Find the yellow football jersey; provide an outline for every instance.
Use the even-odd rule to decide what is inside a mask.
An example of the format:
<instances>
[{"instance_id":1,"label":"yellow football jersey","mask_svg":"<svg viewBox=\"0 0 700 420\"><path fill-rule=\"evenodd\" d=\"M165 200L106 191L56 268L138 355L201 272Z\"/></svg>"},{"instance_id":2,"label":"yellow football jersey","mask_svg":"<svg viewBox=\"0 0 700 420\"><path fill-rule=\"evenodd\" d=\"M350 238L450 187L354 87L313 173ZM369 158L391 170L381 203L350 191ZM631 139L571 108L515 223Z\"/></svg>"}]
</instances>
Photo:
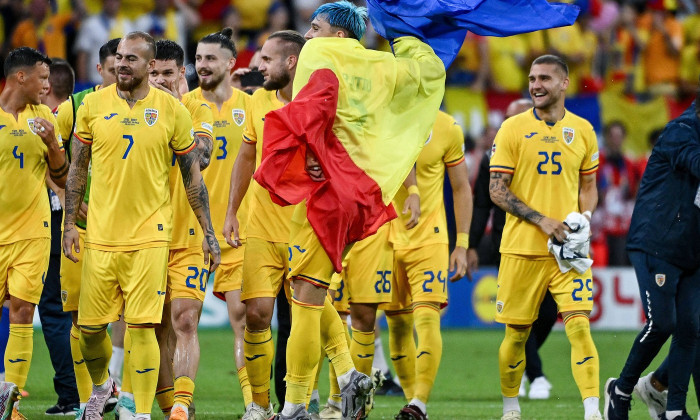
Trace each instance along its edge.
<instances>
[{"instance_id":1,"label":"yellow football jersey","mask_svg":"<svg viewBox=\"0 0 700 420\"><path fill-rule=\"evenodd\" d=\"M0 176L6 180L0 190L0 244L7 244L22 240L38 238L51 238L51 213L45 181L48 167L46 159L48 148L39 136L35 134L34 119L40 117L56 125L56 121L50 109L44 105L28 105L18 115L17 120L13 115L0 109ZM56 136L60 146L62 142L57 132Z\"/></svg>"},{"instance_id":2,"label":"yellow football jersey","mask_svg":"<svg viewBox=\"0 0 700 420\"><path fill-rule=\"evenodd\" d=\"M246 196L249 196L249 216L247 224L247 235L265 240L270 242L285 243L289 241L291 218L294 210L294 206L283 207L276 204L271 200L269 192L261 186L253 179ZM263 144L263 131L265 115L269 112L283 107L283 103L279 101L276 95L276 91L267 91L259 88L253 95L251 99L250 110L243 136L243 142L254 143L256 147L256 167L260 166Z\"/></svg>"},{"instance_id":3,"label":"yellow football jersey","mask_svg":"<svg viewBox=\"0 0 700 420\"><path fill-rule=\"evenodd\" d=\"M173 211L173 228L170 249L180 249L201 246L203 235L200 224L189 203L183 183L181 172L176 159L176 154L173 152L170 173L170 188ZM197 100L192 96L185 96L182 101L192 117L194 134L211 138L212 134L213 115L210 107L205 103Z\"/></svg>"},{"instance_id":4,"label":"yellow football jersey","mask_svg":"<svg viewBox=\"0 0 700 420\"><path fill-rule=\"evenodd\" d=\"M563 221L569 213L579 211L579 185L580 175L591 174L597 170L599 156L596 136L590 122L566 110L564 118L551 126L537 117L532 108L505 121L498 132L493 146L494 152L490 162L490 171L513 174L510 190L527 205L547 217ZM508 213L499 252L510 254L548 256L547 243L548 237L536 226Z\"/></svg>"},{"instance_id":5,"label":"yellow football jersey","mask_svg":"<svg viewBox=\"0 0 700 420\"><path fill-rule=\"evenodd\" d=\"M406 188L402 186L394 199L394 204L399 217L391 222L390 241L395 249L413 249L432 244L448 244L448 237L446 215L443 196L443 191L445 172L445 167L464 164L464 139L462 130L452 116L440 111L438 115L431 134L426 144L423 148L416 162L417 185L421 196L421 214L419 224L411 230L405 229L405 224L410 218L410 214L401 214L407 194Z\"/></svg>"},{"instance_id":6,"label":"yellow football jersey","mask_svg":"<svg viewBox=\"0 0 700 420\"><path fill-rule=\"evenodd\" d=\"M84 143L92 145L92 178L90 190L90 208L85 242L87 247L119 251L140 249L151 246L160 246L171 241L172 212L169 187L169 173L172 159L171 150L179 154L189 153L195 146L192 130L192 120L185 106L165 92L152 88L144 99L138 100L132 109L117 95L116 84L86 96L78 110L74 136Z\"/></svg>"},{"instance_id":7,"label":"yellow football jersey","mask_svg":"<svg viewBox=\"0 0 700 420\"><path fill-rule=\"evenodd\" d=\"M213 131L214 143L210 164L203 176L209 192L211 217L217 239L222 243L225 239L222 232L227 208L230 188L230 181L234 163L241 145L243 132L249 107L250 96L243 92L234 88L232 95L223 105L221 109L217 108L216 104L207 101L202 94L201 88L197 88L184 96L190 96L209 105L212 111L214 124ZM244 200L238 213L240 239L244 241L246 233L245 222L248 218L248 200Z\"/></svg>"}]
</instances>

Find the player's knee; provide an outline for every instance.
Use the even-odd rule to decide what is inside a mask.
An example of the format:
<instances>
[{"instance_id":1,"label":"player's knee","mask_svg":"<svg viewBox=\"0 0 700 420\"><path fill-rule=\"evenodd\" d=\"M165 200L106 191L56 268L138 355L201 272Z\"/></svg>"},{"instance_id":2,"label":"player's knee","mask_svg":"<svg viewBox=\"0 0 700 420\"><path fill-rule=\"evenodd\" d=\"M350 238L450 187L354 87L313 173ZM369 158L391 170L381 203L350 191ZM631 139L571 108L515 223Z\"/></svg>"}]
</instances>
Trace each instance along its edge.
<instances>
[{"instance_id":1,"label":"player's knee","mask_svg":"<svg viewBox=\"0 0 700 420\"><path fill-rule=\"evenodd\" d=\"M528 338L531 327L531 325L521 325L507 324L505 330L505 336L507 340L516 343L524 345Z\"/></svg>"},{"instance_id":2,"label":"player's knee","mask_svg":"<svg viewBox=\"0 0 700 420\"><path fill-rule=\"evenodd\" d=\"M245 324L249 331L260 331L269 328L271 324L272 312L271 310L268 310L261 305L247 305L245 316Z\"/></svg>"},{"instance_id":3,"label":"player's knee","mask_svg":"<svg viewBox=\"0 0 700 420\"><path fill-rule=\"evenodd\" d=\"M588 317L584 314L577 314L579 315L564 316L564 320L565 330L568 337L570 337L581 334L585 334L590 333L590 323Z\"/></svg>"},{"instance_id":4,"label":"player's knee","mask_svg":"<svg viewBox=\"0 0 700 420\"><path fill-rule=\"evenodd\" d=\"M173 318L173 328L178 336L179 334L190 335L196 333L197 329L198 321L198 310L195 308L190 308L177 313Z\"/></svg>"},{"instance_id":5,"label":"player's knee","mask_svg":"<svg viewBox=\"0 0 700 420\"><path fill-rule=\"evenodd\" d=\"M377 304L351 304L351 315L353 328L354 328L360 331L367 332L374 331L376 318Z\"/></svg>"},{"instance_id":6,"label":"player's knee","mask_svg":"<svg viewBox=\"0 0 700 420\"><path fill-rule=\"evenodd\" d=\"M35 305L29 302L19 299L12 299L10 306L10 322L14 324L31 324L33 321L34 311Z\"/></svg>"}]
</instances>

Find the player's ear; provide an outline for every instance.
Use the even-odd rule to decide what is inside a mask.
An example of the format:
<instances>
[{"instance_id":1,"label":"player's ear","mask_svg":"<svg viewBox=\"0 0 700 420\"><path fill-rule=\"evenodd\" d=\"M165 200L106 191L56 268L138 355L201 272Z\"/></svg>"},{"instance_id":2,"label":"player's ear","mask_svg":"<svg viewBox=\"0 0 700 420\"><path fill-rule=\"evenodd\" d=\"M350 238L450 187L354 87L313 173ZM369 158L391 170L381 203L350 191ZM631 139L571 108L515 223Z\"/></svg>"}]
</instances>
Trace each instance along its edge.
<instances>
[{"instance_id":1,"label":"player's ear","mask_svg":"<svg viewBox=\"0 0 700 420\"><path fill-rule=\"evenodd\" d=\"M148 67L147 70L149 74L153 69L154 69L156 61L155 59L150 59L148 63Z\"/></svg>"},{"instance_id":2,"label":"player's ear","mask_svg":"<svg viewBox=\"0 0 700 420\"><path fill-rule=\"evenodd\" d=\"M297 64L298 60L298 56L294 55L291 55L287 57L287 66L289 70L291 70L295 68Z\"/></svg>"},{"instance_id":3,"label":"player's ear","mask_svg":"<svg viewBox=\"0 0 700 420\"><path fill-rule=\"evenodd\" d=\"M102 70L103 70L101 65L99 62L97 65L96 63L96 68L98 72L98 73L102 74Z\"/></svg>"},{"instance_id":4,"label":"player's ear","mask_svg":"<svg viewBox=\"0 0 700 420\"><path fill-rule=\"evenodd\" d=\"M565 76L562 82L562 87L565 91L567 89L569 84L569 80L568 76Z\"/></svg>"},{"instance_id":5,"label":"player's ear","mask_svg":"<svg viewBox=\"0 0 700 420\"><path fill-rule=\"evenodd\" d=\"M234 67L235 67L236 59L235 57L231 57L229 60L229 62L228 67L229 71L233 71Z\"/></svg>"}]
</instances>

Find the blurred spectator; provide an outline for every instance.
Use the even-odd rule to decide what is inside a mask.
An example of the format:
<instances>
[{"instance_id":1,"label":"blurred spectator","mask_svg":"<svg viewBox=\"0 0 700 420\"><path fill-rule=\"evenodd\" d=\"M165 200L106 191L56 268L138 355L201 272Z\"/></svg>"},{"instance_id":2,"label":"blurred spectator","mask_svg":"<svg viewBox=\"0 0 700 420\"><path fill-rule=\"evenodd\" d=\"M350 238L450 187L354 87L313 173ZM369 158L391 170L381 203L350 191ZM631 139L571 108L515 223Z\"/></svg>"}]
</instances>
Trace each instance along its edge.
<instances>
[{"instance_id":1,"label":"blurred spectator","mask_svg":"<svg viewBox=\"0 0 700 420\"><path fill-rule=\"evenodd\" d=\"M251 35L255 32L262 30L268 22L269 13L271 8L279 5L280 4L271 0L231 0L233 5L237 10L241 19L240 31L249 33Z\"/></svg>"},{"instance_id":2,"label":"blurred spectator","mask_svg":"<svg viewBox=\"0 0 700 420\"><path fill-rule=\"evenodd\" d=\"M466 85L475 91L484 91L488 81L490 67L489 58L488 42L486 38L475 34L469 31L455 61L448 70L447 75L447 83L457 85Z\"/></svg>"},{"instance_id":3,"label":"blurred spectator","mask_svg":"<svg viewBox=\"0 0 700 420\"><path fill-rule=\"evenodd\" d=\"M592 79L592 60L595 55L597 47L597 39L594 33L588 28L582 28L580 22L576 22L575 25L551 29L546 32L549 43L549 47L550 53L560 56L566 61L569 67L569 86L566 92L569 96L577 94L581 91L581 79Z\"/></svg>"},{"instance_id":4,"label":"blurred spectator","mask_svg":"<svg viewBox=\"0 0 700 420\"><path fill-rule=\"evenodd\" d=\"M649 3L649 10L639 18L638 25L642 42L642 58L644 77L647 90L652 94L671 95L676 94L676 86L679 80L680 71L680 55L683 44L683 29L672 13L666 10L662 0L654 0Z\"/></svg>"},{"instance_id":5,"label":"blurred spectator","mask_svg":"<svg viewBox=\"0 0 700 420\"><path fill-rule=\"evenodd\" d=\"M99 84L102 80L95 66L99 61L99 47L111 39L118 38L133 30L133 26L131 22L125 18L117 16L120 10L121 4L120 0L103 0L103 9L101 13L91 16L84 21L80 29L76 42L75 49L77 54L76 71L77 80L94 84Z\"/></svg>"},{"instance_id":6,"label":"blurred spectator","mask_svg":"<svg viewBox=\"0 0 700 420\"><path fill-rule=\"evenodd\" d=\"M311 16L316 9L322 4L326 2L322 0L293 0L294 6L296 13L294 23L297 31L303 34L307 32L310 27L311 20Z\"/></svg>"},{"instance_id":7,"label":"blurred spectator","mask_svg":"<svg viewBox=\"0 0 700 420\"><path fill-rule=\"evenodd\" d=\"M604 148L600 155L600 164L597 174L598 190L600 198L597 210L594 215L592 230L601 232L604 236L607 245L609 266L629 265L625 244L640 178L637 167L633 161L623 154L622 147L626 138L627 130L621 122L612 122L605 127L604 138Z\"/></svg>"},{"instance_id":8,"label":"blurred spectator","mask_svg":"<svg viewBox=\"0 0 700 420\"><path fill-rule=\"evenodd\" d=\"M51 11L49 0L32 0L29 4L29 16L21 21L16 27L12 35L11 44L12 49L23 46L27 46L38 50L50 57L55 57L65 59L67 58L66 27L74 22L74 17L73 13L61 13L55 14ZM76 11L75 22L79 17Z\"/></svg>"},{"instance_id":9,"label":"blurred spectator","mask_svg":"<svg viewBox=\"0 0 700 420\"><path fill-rule=\"evenodd\" d=\"M637 11L633 5L624 3L621 9L619 18L613 30L610 40L611 44L609 48L610 52L609 63L610 74L607 75L608 79L612 79L616 77L624 78L625 82L625 91L629 93L643 90L643 79L641 72L640 58L644 41L636 25L637 17Z\"/></svg>"},{"instance_id":10,"label":"blurred spectator","mask_svg":"<svg viewBox=\"0 0 700 420\"><path fill-rule=\"evenodd\" d=\"M694 14L687 16L683 22L684 45L681 52L680 77L680 92L682 96L693 97L696 91L698 75L700 75L700 0L695 0L696 9Z\"/></svg>"},{"instance_id":11,"label":"blurred spectator","mask_svg":"<svg viewBox=\"0 0 700 420\"><path fill-rule=\"evenodd\" d=\"M525 35L517 35L508 37L488 37L488 44L491 79L491 85L494 90L501 92L517 93L523 91L527 85L526 59L529 53L528 46Z\"/></svg>"},{"instance_id":12,"label":"blurred spectator","mask_svg":"<svg viewBox=\"0 0 700 420\"><path fill-rule=\"evenodd\" d=\"M134 23L134 29L149 33L155 40L164 39L168 39L176 42L185 50L187 46L187 34L190 29L198 26L200 21L198 12L183 0L155 0L154 10L139 17Z\"/></svg>"}]
</instances>

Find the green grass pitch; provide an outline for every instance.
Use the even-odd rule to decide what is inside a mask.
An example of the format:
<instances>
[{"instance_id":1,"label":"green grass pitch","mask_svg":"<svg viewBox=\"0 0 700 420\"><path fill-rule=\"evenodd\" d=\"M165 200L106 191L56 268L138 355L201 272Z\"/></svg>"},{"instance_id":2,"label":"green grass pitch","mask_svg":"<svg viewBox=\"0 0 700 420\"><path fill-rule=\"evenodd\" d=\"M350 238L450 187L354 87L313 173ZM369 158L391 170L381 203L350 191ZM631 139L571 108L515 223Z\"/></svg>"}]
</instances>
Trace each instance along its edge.
<instances>
[{"instance_id":1,"label":"green grass pitch","mask_svg":"<svg viewBox=\"0 0 700 420\"><path fill-rule=\"evenodd\" d=\"M501 409L497 356L502 334L502 330L448 330L443 332L443 359L429 405L429 415L432 420L453 419L500 419ZM204 330L200 332L202 359L196 383L195 399L198 419L238 419L243 413L243 404L233 361L232 332L223 330ZM544 370L553 386L552 397L545 401L520 400L524 419L533 420L583 419L583 410L578 391L571 374L568 342L563 331L553 331L540 353L543 360ZM34 340L34 357L27 384L30 396L21 402L21 411L31 420L52 418L43 414L46 408L55 403L52 378L53 373L41 332L37 329ZM601 362L601 391L606 379L619 373L635 336L633 332L606 332L594 331L593 335L597 345ZM391 419L404 403L400 397L377 397L375 408L369 416L373 419ZM646 408L640 401L633 402L630 419L649 419ZM691 382L687 407L692 417L696 416L698 408ZM321 398L324 402L328 394L327 369L324 365L320 383ZM667 352L666 346L650 369L655 368ZM162 419L160 412L154 403L153 419ZM107 414L104 419L112 419L114 414Z\"/></svg>"}]
</instances>

